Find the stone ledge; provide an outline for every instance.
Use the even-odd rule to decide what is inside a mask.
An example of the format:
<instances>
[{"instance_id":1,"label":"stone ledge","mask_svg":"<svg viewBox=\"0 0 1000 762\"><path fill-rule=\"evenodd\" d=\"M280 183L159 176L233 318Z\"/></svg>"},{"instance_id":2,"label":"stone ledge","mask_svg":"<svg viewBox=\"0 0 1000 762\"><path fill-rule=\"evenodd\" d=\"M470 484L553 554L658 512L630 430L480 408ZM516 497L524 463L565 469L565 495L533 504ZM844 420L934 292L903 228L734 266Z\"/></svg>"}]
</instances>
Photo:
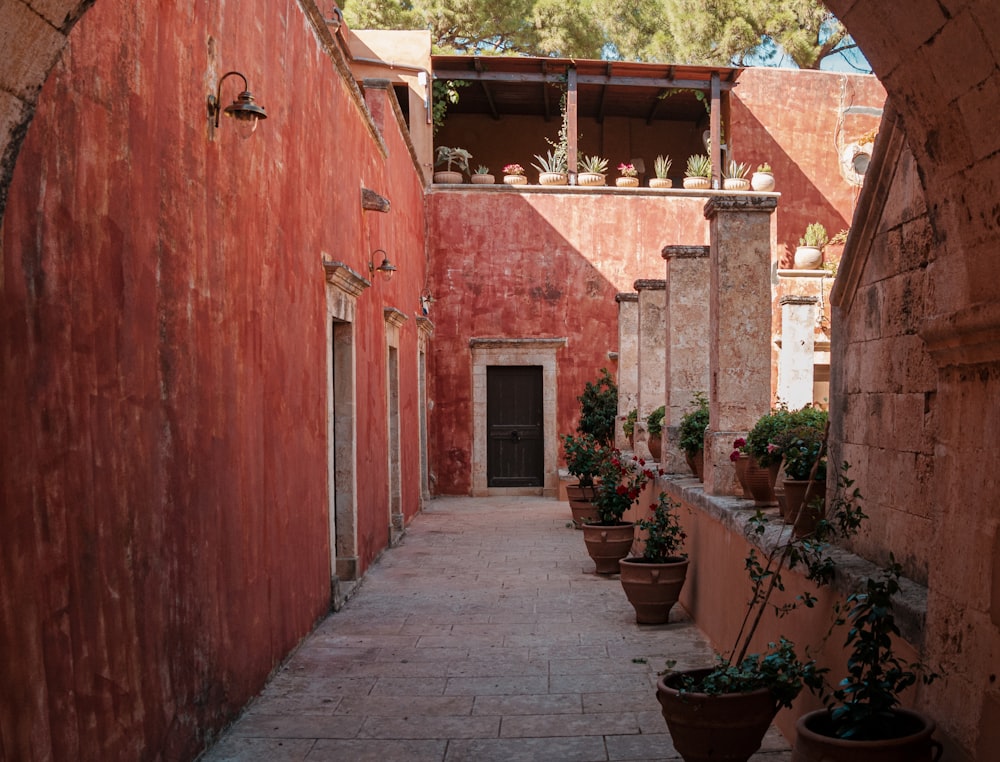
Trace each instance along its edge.
<instances>
[{"instance_id":1,"label":"stone ledge","mask_svg":"<svg viewBox=\"0 0 1000 762\"><path fill-rule=\"evenodd\" d=\"M751 500L729 496L708 495L704 491L704 485L692 476L671 474L657 479L657 488L665 492L673 499L702 512L720 523L728 530L765 551L772 549L783 535L791 531L790 527L781 523L777 508L764 509L764 513L772 520L764 535L755 535L748 530L748 525L756 510ZM894 607L897 623L904 639L918 650L922 647L927 609L927 588L907 578L900 578L900 591ZM861 589L866 579L880 575L880 567L841 548L833 548L830 553L837 567L837 573L831 584L832 589L845 597Z\"/></svg>"}]
</instances>

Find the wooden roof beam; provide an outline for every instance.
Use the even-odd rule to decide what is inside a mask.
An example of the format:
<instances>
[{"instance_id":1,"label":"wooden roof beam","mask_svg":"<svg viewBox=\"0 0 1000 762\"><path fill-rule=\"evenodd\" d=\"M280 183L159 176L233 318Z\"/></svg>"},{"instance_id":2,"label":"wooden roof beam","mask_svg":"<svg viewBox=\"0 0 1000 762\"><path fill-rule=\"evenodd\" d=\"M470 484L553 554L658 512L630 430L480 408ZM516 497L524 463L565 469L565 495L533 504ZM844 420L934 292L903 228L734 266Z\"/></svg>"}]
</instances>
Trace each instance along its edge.
<instances>
[{"instance_id":1,"label":"wooden roof beam","mask_svg":"<svg viewBox=\"0 0 1000 762\"><path fill-rule=\"evenodd\" d=\"M492 91L489 85L489 80L484 78L478 80L482 88L491 112L492 116L495 121L499 121L500 117ZM484 71L481 59L478 56L474 58L476 72L481 74Z\"/></svg>"}]
</instances>

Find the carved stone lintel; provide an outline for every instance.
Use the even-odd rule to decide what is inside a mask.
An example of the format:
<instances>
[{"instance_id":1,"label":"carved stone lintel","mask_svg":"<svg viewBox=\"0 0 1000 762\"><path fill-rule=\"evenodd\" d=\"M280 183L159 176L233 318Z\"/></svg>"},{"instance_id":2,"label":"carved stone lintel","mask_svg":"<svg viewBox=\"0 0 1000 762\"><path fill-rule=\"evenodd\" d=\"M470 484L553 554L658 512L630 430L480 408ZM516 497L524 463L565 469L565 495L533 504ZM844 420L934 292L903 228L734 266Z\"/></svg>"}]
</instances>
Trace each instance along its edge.
<instances>
[{"instance_id":1,"label":"carved stone lintel","mask_svg":"<svg viewBox=\"0 0 1000 762\"><path fill-rule=\"evenodd\" d=\"M389 200L372 190L367 188L361 188L362 200L362 207L364 210L381 212L386 213L390 212L390 204Z\"/></svg>"},{"instance_id":2,"label":"carved stone lintel","mask_svg":"<svg viewBox=\"0 0 1000 762\"><path fill-rule=\"evenodd\" d=\"M710 246L696 246L670 245L663 248L661 254L664 259L699 258L708 258L710 254Z\"/></svg>"}]
</instances>

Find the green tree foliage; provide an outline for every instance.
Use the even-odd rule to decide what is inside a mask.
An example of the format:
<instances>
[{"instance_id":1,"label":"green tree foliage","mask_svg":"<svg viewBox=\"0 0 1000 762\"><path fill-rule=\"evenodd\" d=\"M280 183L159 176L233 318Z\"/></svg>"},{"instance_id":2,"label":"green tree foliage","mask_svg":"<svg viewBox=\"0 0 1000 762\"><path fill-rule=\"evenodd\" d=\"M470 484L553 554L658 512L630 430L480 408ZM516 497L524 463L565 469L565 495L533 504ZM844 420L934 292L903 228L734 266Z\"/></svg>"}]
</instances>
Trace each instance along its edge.
<instances>
[{"instance_id":1,"label":"green tree foliage","mask_svg":"<svg viewBox=\"0 0 1000 762\"><path fill-rule=\"evenodd\" d=\"M855 47L843 26L819 0L576 0L506 0L344 0L344 14L352 28L430 29L435 53L524 54L719 65L781 62L782 53L802 68L818 68L824 57Z\"/></svg>"}]
</instances>

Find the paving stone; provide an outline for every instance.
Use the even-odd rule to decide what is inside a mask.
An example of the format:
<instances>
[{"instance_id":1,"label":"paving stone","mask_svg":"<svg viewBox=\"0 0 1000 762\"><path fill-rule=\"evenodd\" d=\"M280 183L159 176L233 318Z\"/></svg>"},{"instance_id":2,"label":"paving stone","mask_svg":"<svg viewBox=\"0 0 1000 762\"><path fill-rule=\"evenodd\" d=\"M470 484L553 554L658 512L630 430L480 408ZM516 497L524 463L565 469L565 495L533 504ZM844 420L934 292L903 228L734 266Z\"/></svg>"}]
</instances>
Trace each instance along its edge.
<instances>
[{"instance_id":1,"label":"paving stone","mask_svg":"<svg viewBox=\"0 0 1000 762\"><path fill-rule=\"evenodd\" d=\"M545 498L451 498L434 500L411 522L401 544L385 553L344 607L321 622L201 762L467 762L537 762L649 762L677 759L654 695L657 672L672 658L682 667L711 664L713 650L682 608L676 606L668 625L638 626L617 579L595 575L580 533L566 527L565 504ZM773 727L753 762L790 762L789 744Z\"/></svg>"}]
</instances>

